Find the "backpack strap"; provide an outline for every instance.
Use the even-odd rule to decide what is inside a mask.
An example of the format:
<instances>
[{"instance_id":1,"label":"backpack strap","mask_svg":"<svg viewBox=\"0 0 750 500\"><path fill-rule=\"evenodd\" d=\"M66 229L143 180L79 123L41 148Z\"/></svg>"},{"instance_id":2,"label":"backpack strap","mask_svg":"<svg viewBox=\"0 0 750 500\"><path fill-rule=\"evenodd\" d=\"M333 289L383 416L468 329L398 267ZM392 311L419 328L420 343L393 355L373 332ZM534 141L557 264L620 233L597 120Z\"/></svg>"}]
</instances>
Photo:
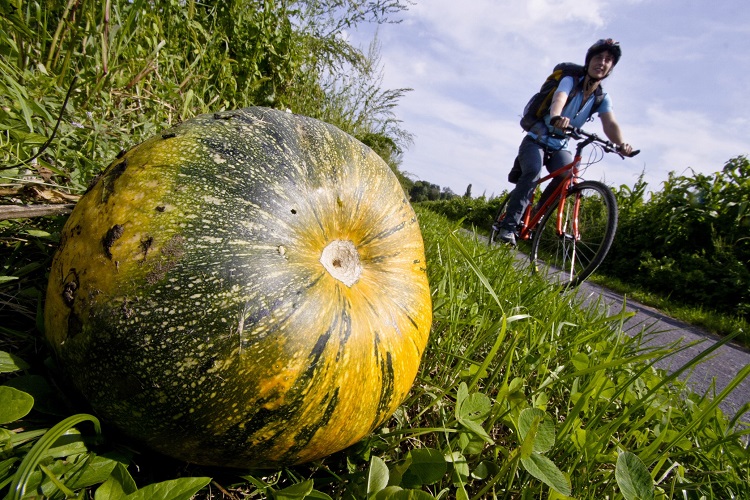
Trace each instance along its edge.
<instances>
[{"instance_id":1,"label":"backpack strap","mask_svg":"<svg viewBox=\"0 0 750 500\"><path fill-rule=\"evenodd\" d=\"M589 119L593 118L593 115L598 112L598 110L602 103L606 95L606 94L600 84L594 91L594 101ZM569 100L579 92L582 91L583 80L576 82L566 101L565 106L569 101Z\"/></svg>"}]
</instances>

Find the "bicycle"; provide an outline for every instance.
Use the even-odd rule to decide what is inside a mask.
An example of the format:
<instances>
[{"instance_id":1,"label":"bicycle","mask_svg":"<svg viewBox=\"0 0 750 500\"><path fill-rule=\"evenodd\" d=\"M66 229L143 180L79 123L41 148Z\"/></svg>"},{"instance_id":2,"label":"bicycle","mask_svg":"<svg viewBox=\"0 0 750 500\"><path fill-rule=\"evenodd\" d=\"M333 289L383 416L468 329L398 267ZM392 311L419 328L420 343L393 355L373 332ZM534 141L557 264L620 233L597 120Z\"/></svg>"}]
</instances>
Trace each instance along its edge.
<instances>
[{"instance_id":1,"label":"bicycle","mask_svg":"<svg viewBox=\"0 0 750 500\"><path fill-rule=\"evenodd\" d=\"M559 273L560 279L566 286L577 286L594 272L603 261L609 251L614 240L618 218L617 202L612 190L602 182L583 180L581 176L586 167L602 159L591 159L581 168L584 148L593 144L604 152L615 153L624 159L625 155L619 152L614 144L582 129L569 127L564 133L578 142L573 161L538 180L537 186L560 175L571 174L542 203L538 209L534 208L535 189L530 201L522 216L518 231L517 241L532 241L529 255L533 270L538 272L541 265ZM498 226L504 216L509 194L500 206L491 230L489 242L490 247L494 242ZM630 153L629 158L636 155L641 151L637 150Z\"/></svg>"}]
</instances>

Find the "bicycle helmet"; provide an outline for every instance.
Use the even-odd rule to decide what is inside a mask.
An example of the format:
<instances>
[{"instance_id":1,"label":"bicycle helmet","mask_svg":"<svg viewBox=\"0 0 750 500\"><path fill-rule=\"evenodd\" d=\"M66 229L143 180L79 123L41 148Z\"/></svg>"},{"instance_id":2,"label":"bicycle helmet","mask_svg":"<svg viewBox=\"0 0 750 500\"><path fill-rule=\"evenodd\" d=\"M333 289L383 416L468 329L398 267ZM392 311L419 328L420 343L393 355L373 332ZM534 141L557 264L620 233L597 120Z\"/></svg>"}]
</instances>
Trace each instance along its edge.
<instances>
[{"instance_id":1,"label":"bicycle helmet","mask_svg":"<svg viewBox=\"0 0 750 500\"><path fill-rule=\"evenodd\" d=\"M613 68L617 64L622 54L621 48L618 42L610 38L605 39L601 39L596 42L588 49L585 59L585 66L587 69L591 59L596 55L603 52L609 52L614 58Z\"/></svg>"}]
</instances>

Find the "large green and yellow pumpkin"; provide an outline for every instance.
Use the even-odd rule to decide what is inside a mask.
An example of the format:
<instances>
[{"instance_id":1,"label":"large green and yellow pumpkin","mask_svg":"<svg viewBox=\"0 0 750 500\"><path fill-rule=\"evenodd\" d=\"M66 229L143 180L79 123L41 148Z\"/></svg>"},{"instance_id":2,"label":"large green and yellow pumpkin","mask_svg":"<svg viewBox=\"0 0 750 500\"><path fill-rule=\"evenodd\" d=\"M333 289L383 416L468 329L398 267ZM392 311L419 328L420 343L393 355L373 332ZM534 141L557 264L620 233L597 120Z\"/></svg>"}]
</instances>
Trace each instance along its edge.
<instances>
[{"instance_id":1,"label":"large green and yellow pumpkin","mask_svg":"<svg viewBox=\"0 0 750 500\"><path fill-rule=\"evenodd\" d=\"M416 217L392 171L373 151L333 126L308 118L264 108L250 108L193 118L119 155L76 206L67 223L50 274L45 313L46 334L69 378L99 416L155 450L192 463L236 467L275 467L315 460L352 445L387 420L405 398L415 378L431 326L431 301L426 275L423 244Z\"/></svg>"}]
</instances>

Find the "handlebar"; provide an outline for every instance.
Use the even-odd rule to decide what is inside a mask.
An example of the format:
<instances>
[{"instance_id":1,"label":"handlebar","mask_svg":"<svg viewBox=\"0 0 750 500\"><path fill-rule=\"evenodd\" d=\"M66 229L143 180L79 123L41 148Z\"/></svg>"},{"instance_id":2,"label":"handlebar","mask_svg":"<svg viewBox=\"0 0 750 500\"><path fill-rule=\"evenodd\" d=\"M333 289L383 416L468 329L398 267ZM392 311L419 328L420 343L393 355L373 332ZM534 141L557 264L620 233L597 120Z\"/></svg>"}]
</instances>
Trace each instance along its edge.
<instances>
[{"instance_id":1,"label":"handlebar","mask_svg":"<svg viewBox=\"0 0 750 500\"><path fill-rule=\"evenodd\" d=\"M606 152L614 152L623 158L628 157L633 157L640 153L640 150L632 150L631 153L627 155L621 152L619 147L610 141L604 139L593 133L590 133L580 128L568 126L565 130L566 135L574 139L579 140L585 139L577 146L581 149L587 145L596 142L600 144Z\"/></svg>"}]
</instances>

